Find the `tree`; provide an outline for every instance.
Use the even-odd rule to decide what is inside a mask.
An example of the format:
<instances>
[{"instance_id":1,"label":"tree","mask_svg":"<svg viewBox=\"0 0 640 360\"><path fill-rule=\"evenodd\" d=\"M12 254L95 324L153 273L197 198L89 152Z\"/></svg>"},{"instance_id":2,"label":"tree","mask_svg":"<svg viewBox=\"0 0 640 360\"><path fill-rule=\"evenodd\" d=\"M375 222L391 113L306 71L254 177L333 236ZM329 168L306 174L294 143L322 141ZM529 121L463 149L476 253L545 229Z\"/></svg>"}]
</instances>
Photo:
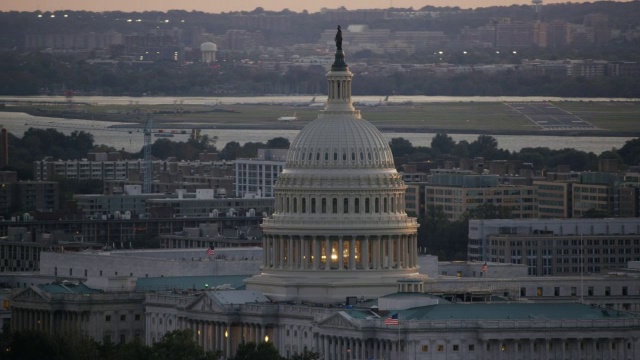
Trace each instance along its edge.
<instances>
[{"instance_id":1,"label":"tree","mask_svg":"<svg viewBox=\"0 0 640 360\"><path fill-rule=\"evenodd\" d=\"M437 151L437 154L451 154L456 144L451 137L444 133L439 133L434 136L431 142L431 146L432 150Z\"/></svg>"},{"instance_id":2,"label":"tree","mask_svg":"<svg viewBox=\"0 0 640 360\"><path fill-rule=\"evenodd\" d=\"M150 360L171 360L175 359L188 360L205 360L209 355L205 354L204 350L194 341L194 334L192 330L189 329L185 330L176 330L165 334L160 341L156 343L152 346Z\"/></svg>"},{"instance_id":3,"label":"tree","mask_svg":"<svg viewBox=\"0 0 640 360\"><path fill-rule=\"evenodd\" d=\"M489 135L479 135L477 139L473 142L469 144L469 154L476 157L482 157L486 159L494 159L496 154L498 151L498 144L497 140L493 137Z\"/></svg>"},{"instance_id":4,"label":"tree","mask_svg":"<svg viewBox=\"0 0 640 360\"><path fill-rule=\"evenodd\" d=\"M234 160L239 157L240 157L241 153L242 147L239 142L233 141L232 141L227 143L223 149L221 150L220 155L221 159L226 160Z\"/></svg>"},{"instance_id":5,"label":"tree","mask_svg":"<svg viewBox=\"0 0 640 360\"><path fill-rule=\"evenodd\" d=\"M275 347L272 342L263 342L259 344L252 342L243 343L238 346L235 357L232 358L232 360L284 360L284 358L279 355L278 351Z\"/></svg>"},{"instance_id":6,"label":"tree","mask_svg":"<svg viewBox=\"0 0 640 360\"><path fill-rule=\"evenodd\" d=\"M290 142L287 138L281 137L278 137L268 140L266 144L268 148L273 149L288 149L290 146Z\"/></svg>"},{"instance_id":7,"label":"tree","mask_svg":"<svg viewBox=\"0 0 640 360\"><path fill-rule=\"evenodd\" d=\"M633 139L628 141L617 151L623 160L625 164L630 165L636 165L640 164L640 138L636 138L638 139Z\"/></svg>"},{"instance_id":8,"label":"tree","mask_svg":"<svg viewBox=\"0 0 640 360\"><path fill-rule=\"evenodd\" d=\"M471 219L507 219L511 218L511 209L507 207L501 206L497 206L493 204L489 203L483 203L472 209L468 210L467 217Z\"/></svg>"},{"instance_id":9,"label":"tree","mask_svg":"<svg viewBox=\"0 0 640 360\"><path fill-rule=\"evenodd\" d=\"M400 137L398 138L392 138L389 144L393 155L396 157L406 156L412 154L414 150L412 143L408 140Z\"/></svg>"}]
</instances>

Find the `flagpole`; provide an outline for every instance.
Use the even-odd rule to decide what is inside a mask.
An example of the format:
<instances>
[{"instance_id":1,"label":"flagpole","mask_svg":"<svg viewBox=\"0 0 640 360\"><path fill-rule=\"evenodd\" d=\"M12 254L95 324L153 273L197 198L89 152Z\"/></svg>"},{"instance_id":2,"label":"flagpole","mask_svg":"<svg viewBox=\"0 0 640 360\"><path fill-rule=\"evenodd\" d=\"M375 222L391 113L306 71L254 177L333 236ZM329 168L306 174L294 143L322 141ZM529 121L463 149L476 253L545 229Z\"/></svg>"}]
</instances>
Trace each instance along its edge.
<instances>
[{"instance_id":1,"label":"flagpole","mask_svg":"<svg viewBox=\"0 0 640 360\"><path fill-rule=\"evenodd\" d=\"M400 327L399 322L397 326L398 328L397 341L396 356L396 360L400 360Z\"/></svg>"}]
</instances>

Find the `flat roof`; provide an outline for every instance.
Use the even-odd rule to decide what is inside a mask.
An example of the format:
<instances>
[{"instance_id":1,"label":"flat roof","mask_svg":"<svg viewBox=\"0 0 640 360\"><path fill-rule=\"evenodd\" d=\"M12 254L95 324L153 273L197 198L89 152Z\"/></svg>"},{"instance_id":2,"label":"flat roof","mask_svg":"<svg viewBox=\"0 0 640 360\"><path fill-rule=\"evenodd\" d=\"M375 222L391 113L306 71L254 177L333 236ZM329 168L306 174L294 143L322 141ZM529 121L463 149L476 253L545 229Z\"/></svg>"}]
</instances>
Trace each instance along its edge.
<instances>
[{"instance_id":1,"label":"flat roof","mask_svg":"<svg viewBox=\"0 0 640 360\"><path fill-rule=\"evenodd\" d=\"M54 294L90 294L99 293L100 290L90 288L83 284L68 282L61 282L63 283L42 284L37 286L47 293Z\"/></svg>"},{"instance_id":2,"label":"flat roof","mask_svg":"<svg viewBox=\"0 0 640 360\"><path fill-rule=\"evenodd\" d=\"M629 318L637 317L629 313L590 305L574 303L467 303L463 304L438 304L397 311L399 320L501 320L510 319L514 320L531 319L545 319L549 320L570 319L576 320L593 319Z\"/></svg>"},{"instance_id":3,"label":"flat roof","mask_svg":"<svg viewBox=\"0 0 640 360\"><path fill-rule=\"evenodd\" d=\"M232 289L244 289L244 280L255 275L253 274L248 274L246 275L208 276L187 276L165 277L148 277L137 278L135 291L152 291L175 290L202 290L219 288Z\"/></svg>"}]
</instances>

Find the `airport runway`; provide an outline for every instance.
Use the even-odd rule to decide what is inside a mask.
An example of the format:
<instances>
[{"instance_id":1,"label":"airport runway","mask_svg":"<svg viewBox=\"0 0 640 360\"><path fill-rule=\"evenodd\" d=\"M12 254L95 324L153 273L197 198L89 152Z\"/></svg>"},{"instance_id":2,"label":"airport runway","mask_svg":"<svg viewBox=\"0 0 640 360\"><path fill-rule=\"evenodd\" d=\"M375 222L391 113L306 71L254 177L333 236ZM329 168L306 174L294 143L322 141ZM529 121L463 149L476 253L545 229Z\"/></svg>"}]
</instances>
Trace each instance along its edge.
<instances>
[{"instance_id":1,"label":"airport runway","mask_svg":"<svg viewBox=\"0 0 640 360\"><path fill-rule=\"evenodd\" d=\"M548 102L505 102L504 104L517 113L521 114L534 124L544 130L600 130L587 121Z\"/></svg>"}]
</instances>

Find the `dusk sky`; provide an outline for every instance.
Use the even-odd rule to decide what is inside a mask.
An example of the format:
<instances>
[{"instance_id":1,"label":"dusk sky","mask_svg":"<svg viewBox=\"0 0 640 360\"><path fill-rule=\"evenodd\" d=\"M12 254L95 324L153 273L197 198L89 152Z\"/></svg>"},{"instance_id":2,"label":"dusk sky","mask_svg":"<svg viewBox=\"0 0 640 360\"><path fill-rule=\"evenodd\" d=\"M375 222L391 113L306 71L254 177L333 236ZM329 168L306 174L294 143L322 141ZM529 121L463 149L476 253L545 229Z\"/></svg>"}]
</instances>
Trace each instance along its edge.
<instances>
[{"instance_id":1,"label":"dusk sky","mask_svg":"<svg viewBox=\"0 0 640 360\"><path fill-rule=\"evenodd\" d=\"M65 10L111 11L115 10L130 11L138 11L157 10L164 11L172 9L195 10L214 13L248 10L252 10L258 7L262 7L266 10L273 10L277 11L287 8L293 11L299 12L306 9L311 12L317 12L321 7L336 8L343 6L349 9L403 7L411 7L418 9L426 5L441 6L458 6L462 8L472 8L496 5L531 4L530 0L521 1L509 0L404 0L278 0L245 0L235 1L213 0L79 0L0 0L0 11L16 10L23 11L31 11L40 10L44 11ZM544 0L544 4L568 2L563 0ZM578 3L587 1L571 1Z\"/></svg>"}]
</instances>

